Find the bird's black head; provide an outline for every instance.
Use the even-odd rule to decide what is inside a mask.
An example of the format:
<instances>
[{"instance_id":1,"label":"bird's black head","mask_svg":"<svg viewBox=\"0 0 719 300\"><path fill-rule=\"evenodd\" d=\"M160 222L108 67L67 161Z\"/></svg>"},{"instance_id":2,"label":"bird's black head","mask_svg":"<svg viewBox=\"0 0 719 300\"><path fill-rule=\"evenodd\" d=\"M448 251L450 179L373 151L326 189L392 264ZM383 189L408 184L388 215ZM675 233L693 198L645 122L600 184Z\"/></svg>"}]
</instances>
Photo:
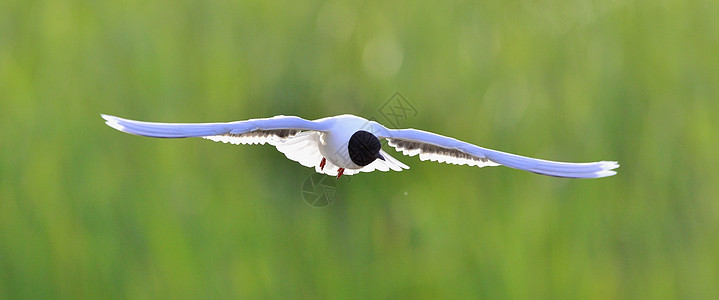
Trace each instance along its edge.
<instances>
[{"instance_id":1,"label":"bird's black head","mask_svg":"<svg viewBox=\"0 0 719 300\"><path fill-rule=\"evenodd\" d=\"M380 156L381 144L378 138L371 133L364 131L358 131L353 134L348 143L348 149L351 160L358 166L364 166L368 165L378 158L384 160L384 157Z\"/></svg>"}]
</instances>

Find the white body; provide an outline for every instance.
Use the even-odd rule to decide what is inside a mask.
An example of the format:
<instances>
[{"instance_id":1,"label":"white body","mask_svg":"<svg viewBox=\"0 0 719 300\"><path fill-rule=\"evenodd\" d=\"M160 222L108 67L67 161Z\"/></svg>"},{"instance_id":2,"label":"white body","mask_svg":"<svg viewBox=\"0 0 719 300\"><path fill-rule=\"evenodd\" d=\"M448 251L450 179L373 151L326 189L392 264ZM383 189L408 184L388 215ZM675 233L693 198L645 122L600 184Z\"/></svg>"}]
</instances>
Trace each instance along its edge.
<instances>
[{"instance_id":1,"label":"white body","mask_svg":"<svg viewBox=\"0 0 719 300\"><path fill-rule=\"evenodd\" d=\"M369 121L363 118L351 115L342 115L342 119L336 118L324 119L329 129L320 133L319 140L319 150L320 154L336 166L347 169L361 169L362 167L357 165L349 158L348 143L352 135L356 132L360 130L371 132L371 127Z\"/></svg>"}]
</instances>

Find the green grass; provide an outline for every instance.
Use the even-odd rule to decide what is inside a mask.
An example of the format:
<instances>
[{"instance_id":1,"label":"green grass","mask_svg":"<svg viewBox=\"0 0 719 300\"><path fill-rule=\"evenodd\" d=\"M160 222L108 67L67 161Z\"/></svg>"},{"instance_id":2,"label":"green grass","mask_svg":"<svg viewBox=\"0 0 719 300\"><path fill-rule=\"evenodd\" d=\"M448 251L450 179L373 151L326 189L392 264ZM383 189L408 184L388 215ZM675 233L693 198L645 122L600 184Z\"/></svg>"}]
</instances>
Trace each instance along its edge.
<instances>
[{"instance_id":1,"label":"green grass","mask_svg":"<svg viewBox=\"0 0 719 300\"><path fill-rule=\"evenodd\" d=\"M434 1L380 3L297 1L4 1L0 6L0 298L349 298L475 298L714 299L719 297L719 155L719 6L711 1ZM301 198L302 181L313 171L289 160L270 146L234 146L197 139L169 140L142 138L116 132L102 123L100 112L150 121L197 122L227 121L284 114L314 118L350 113L385 121L377 110L398 90L419 112L400 124L454 136L489 148L549 159L571 161L619 160L619 175L599 180L571 180L546 177L501 167L479 169L424 162L385 149L413 168L402 172L361 174L339 180L336 202L323 209L311 208Z\"/></svg>"}]
</instances>

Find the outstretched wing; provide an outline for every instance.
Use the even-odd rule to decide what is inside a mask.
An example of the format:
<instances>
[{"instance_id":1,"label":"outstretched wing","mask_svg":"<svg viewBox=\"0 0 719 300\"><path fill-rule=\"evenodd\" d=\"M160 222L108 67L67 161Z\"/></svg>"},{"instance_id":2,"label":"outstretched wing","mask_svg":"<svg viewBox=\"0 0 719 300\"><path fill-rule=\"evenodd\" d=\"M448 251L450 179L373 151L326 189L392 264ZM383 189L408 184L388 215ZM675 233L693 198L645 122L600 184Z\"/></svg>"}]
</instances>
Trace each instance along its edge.
<instances>
[{"instance_id":1,"label":"outstretched wing","mask_svg":"<svg viewBox=\"0 0 719 300\"><path fill-rule=\"evenodd\" d=\"M168 123L146 122L125 119L108 115L102 115L108 126L127 133L143 136L163 138L176 138L201 137L215 141L237 144L260 144L269 143L274 145L305 130L324 131L326 126L322 121L311 121L293 116L279 116L268 118L222 123Z\"/></svg>"},{"instance_id":2,"label":"outstretched wing","mask_svg":"<svg viewBox=\"0 0 719 300\"><path fill-rule=\"evenodd\" d=\"M480 167L502 165L513 168L550 176L574 178L596 178L610 176L617 173L612 170L620 167L616 161L605 161L585 163L576 163L560 162L538 159L502 152L481 147L452 138L416 129L389 129L373 121L373 128L375 135L388 140L388 144L404 154L409 156L420 155L420 160L426 160Z\"/></svg>"},{"instance_id":3,"label":"outstretched wing","mask_svg":"<svg viewBox=\"0 0 719 300\"><path fill-rule=\"evenodd\" d=\"M125 119L108 115L102 115L108 126L127 133L143 136L162 138L177 138L200 137L215 141L236 144L263 144L267 143L274 146L289 159L298 162L304 166L314 168L317 172L333 176L337 175L339 167L328 161L323 169L319 166L322 159L319 149L320 137L321 132L327 130L327 118L314 121L309 121L298 117L288 116L278 116L270 118L223 123L167 123L145 122ZM392 170L399 171L410 168L383 151L381 153L386 160L377 160L361 169L344 171L344 175L351 175L361 172L370 172L375 170L386 171Z\"/></svg>"}]
</instances>

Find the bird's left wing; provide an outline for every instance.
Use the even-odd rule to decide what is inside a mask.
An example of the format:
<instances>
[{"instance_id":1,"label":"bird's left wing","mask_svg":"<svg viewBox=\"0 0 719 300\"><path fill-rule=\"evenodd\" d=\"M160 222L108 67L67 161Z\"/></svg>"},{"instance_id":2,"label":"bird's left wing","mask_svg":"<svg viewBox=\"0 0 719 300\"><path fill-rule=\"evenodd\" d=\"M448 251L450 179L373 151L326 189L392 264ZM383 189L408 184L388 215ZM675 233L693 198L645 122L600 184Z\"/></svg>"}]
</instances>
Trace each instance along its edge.
<instances>
[{"instance_id":1,"label":"bird's left wing","mask_svg":"<svg viewBox=\"0 0 719 300\"><path fill-rule=\"evenodd\" d=\"M576 163L560 162L538 159L507 153L481 147L452 138L429 132L413 129L389 129L376 122L372 122L372 127L375 135L388 140L388 144L404 154L409 156L420 155L420 159L463 165L478 166L480 167L502 165L513 168L550 176L574 178L596 178L610 176L617 173L613 169L618 168L619 164L614 161L605 161L585 163Z\"/></svg>"},{"instance_id":2,"label":"bird's left wing","mask_svg":"<svg viewBox=\"0 0 719 300\"><path fill-rule=\"evenodd\" d=\"M271 118L253 119L242 121L219 123L165 123L136 121L108 115L102 115L108 126L127 133L143 136L163 138L176 138L201 137L215 141L237 144L262 144L267 143L274 144L305 130L322 131L326 130L327 125L321 120L312 121L293 116L276 116Z\"/></svg>"}]
</instances>

